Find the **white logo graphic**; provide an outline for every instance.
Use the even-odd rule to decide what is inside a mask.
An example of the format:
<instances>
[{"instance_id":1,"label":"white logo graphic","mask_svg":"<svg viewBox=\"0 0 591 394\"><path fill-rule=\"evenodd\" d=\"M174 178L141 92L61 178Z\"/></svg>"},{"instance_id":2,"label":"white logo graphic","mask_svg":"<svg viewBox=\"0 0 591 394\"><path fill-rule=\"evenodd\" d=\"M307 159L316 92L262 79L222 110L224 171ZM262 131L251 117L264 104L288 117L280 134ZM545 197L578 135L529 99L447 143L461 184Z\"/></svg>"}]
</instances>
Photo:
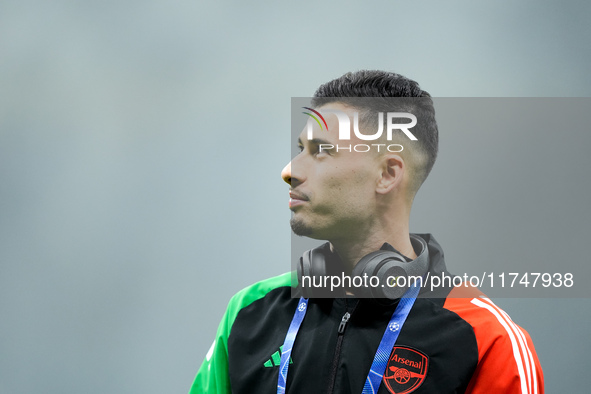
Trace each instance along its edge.
<instances>
[{"instance_id":1,"label":"white logo graphic","mask_svg":"<svg viewBox=\"0 0 591 394\"><path fill-rule=\"evenodd\" d=\"M418 139L408 130L417 125L417 120L416 116L410 113L388 112L387 115L386 129L387 139L392 140L393 130L400 130L411 140L415 141ZM336 114L339 126L339 140L351 140L351 133L350 120L348 115L342 111L331 109L326 109L321 112ZM379 139L384 131L383 121L384 113L378 113L378 129L376 133L372 135L362 134L359 129L359 116L357 112L354 113L353 131L356 137L362 140L370 141ZM313 140L313 124L314 118L310 117L307 123L307 140ZM394 118L405 118L410 120L410 123L394 123Z\"/></svg>"},{"instance_id":2,"label":"white logo graphic","mask_svg":"<svg viewBox=\"0 0 591 394\"><path fill-rule=\"evenodd\" d=\"M305 303L301 303L298 308L300 312L305 310L306 309L306 305Z\"/></svg>"},{"instance_id":3,"label":"white logo graphic","mask_svg":"<svg viewBox=\"0 0 591 394\"><path fill-rule=\"evenodd\" d=\"M394 332L399 330L400 327L398 323L394 322L392 323L390 323L389 326L390 331Z\"/></svg>"}]
</instances>

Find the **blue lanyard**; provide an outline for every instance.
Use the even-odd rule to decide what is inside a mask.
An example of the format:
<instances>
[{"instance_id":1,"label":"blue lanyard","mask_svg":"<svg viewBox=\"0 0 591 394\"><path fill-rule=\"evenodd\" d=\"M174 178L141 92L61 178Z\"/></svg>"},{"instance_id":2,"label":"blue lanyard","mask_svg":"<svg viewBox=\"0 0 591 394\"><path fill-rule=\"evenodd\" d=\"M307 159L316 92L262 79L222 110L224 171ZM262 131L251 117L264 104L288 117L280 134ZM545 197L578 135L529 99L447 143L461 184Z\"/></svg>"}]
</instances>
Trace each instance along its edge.
<instances>
[{"instance_id":1,"label":"blue lanyard","mask_svg":"<svg viewBox=\"0 0 591 394\"><path fill-rule=\"evenodd\" d=\"M282 349L281 356L279 374L277 390L277 394L285 394L286 388L286 383L290 357L293 345L298 332L307 310L308 299L300 298L298 306L295 312L287 333L284 342Z\"/></svg>"},{"instance_id":2,"label":"blue lanyard","mask_svg":"<svg viewBox=\"0 0 591 394\"><path fill-rule=\"evenodd\" d=\"M392 350L404 323L419 293L420 288L416 281L405 293L399 302L386 328L372 364L363 389L362 394L372 394L376 393L380 385ZM277 390L277 394L285 394L286 388L286 383L290 357L294 342L307 310L308 299L300 298L298 305L293 317L284 341L280 364Z\"/></svg>"}]
</instances>

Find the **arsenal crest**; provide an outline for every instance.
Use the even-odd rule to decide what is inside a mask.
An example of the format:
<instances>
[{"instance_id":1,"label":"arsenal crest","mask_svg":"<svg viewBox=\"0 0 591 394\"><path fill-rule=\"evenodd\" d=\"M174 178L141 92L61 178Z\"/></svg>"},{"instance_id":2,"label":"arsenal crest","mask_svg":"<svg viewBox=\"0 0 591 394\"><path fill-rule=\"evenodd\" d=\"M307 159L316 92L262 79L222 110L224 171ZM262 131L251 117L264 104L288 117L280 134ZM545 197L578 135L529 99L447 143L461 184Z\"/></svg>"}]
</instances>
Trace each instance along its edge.
<instances>
[{"instance_id":1,"label":"arsenal crest","mask_svg":"<svg viewBox=\"0 0 591 394\"><path fill-rule=\"evenodd\" d=\"M420 351L408 347L398 346L394 346L383 377L383 382L389 391L393 394L405 394L410 393L417 389L424 381L428 370L428 357Z\"/></svg>"}]
</instances>

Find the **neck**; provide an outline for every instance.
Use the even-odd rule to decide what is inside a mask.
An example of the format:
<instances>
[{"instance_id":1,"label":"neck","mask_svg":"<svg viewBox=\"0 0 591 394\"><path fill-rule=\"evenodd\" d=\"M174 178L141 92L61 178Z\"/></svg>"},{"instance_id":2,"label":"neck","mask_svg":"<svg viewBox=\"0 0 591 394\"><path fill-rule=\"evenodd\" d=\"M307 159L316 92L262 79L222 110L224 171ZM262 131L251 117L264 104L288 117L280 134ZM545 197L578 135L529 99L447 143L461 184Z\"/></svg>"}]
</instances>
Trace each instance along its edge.
<instances>
[{"instance_id":1,"label":"neck","mask_svg":"<svg viewBox=\"0 0 591 394\"><path fill-rule=\"evenodd\" d=\"M366 255L372 252L380 249L383 244L387 242L402 254L412 259L417 257L410 241L410 236L408 224L408 219L388 223L389 225L385 227L381 227L382 230L367 234L363 237L349 237L341 239L330 240L332 250L338 253L344 265L346 273L350 273L359 260Z\"/></svg>"}]
</instances>

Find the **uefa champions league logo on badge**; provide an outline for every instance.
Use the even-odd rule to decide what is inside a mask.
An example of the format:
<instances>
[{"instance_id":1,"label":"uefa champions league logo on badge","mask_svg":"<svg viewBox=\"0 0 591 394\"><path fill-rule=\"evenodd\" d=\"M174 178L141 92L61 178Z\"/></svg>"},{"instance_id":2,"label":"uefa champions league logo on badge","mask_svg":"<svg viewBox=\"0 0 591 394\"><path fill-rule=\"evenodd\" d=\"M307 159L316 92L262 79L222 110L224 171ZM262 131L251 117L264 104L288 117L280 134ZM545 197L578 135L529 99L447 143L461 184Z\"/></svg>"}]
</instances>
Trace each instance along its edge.
<instances>
[{"instance_id":1,"label":"uefa champions league logo on badge","mask_svg":"<svg viewBox=\"0 0 591 394\"><path fill-rule=\"evenodd\" d=\"M400 326L398 323L394 322L389 324L389 330L393 332L395 332L399 330Z\"/></svg>"},{"instance_id":2,"label":"uefa champions league logo on badge","mask_svg":"<svg viewBox=\"0 0 591 394\"><path fill-rule=\"evenodd\" d=\"M306 308L306 304L304 303L300 303L300 304L298 308L299 311L301 312L305 310Z\"/></svg>"}]
</instances>

